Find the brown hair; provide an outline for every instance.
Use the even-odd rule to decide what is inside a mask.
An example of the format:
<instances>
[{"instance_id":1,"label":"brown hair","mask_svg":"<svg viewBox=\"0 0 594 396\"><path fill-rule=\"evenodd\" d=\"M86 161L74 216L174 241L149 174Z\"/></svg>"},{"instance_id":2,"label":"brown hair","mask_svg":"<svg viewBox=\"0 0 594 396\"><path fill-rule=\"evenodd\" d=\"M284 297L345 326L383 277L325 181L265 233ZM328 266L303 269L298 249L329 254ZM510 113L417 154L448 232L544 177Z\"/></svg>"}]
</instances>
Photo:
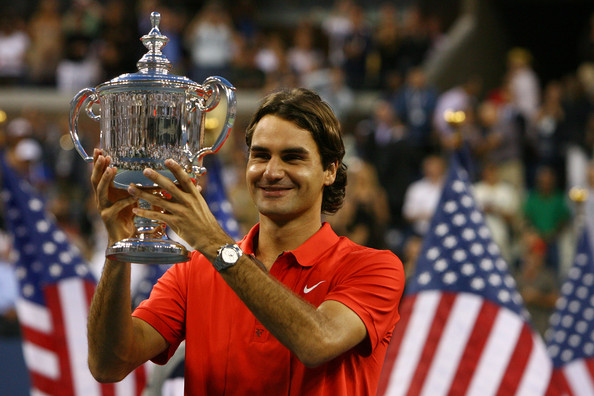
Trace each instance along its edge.
<instances>
[{"instance_id":1,"label":"brown hair","mask_svg":"<svg viewBox=\"0 0 594 396\"><path fill-rule=\"evenodd\" d=\"M338 162L336 177L333 185L325 186L323 193L322 212L329 214L335 213L343 204L347 179L347 166L342 162L345 154L345 149L340 130L340 124L329 105L322 100L317 94L309 90L301 88L294 88L273 93L267 96L253 116L246 130L246 144L250 148L255 127L260 120L267 115L273 115L293 123L300 128L309 131L317 145L324 169L326 169L334 162Z\"/></svg>"}]
</instances>

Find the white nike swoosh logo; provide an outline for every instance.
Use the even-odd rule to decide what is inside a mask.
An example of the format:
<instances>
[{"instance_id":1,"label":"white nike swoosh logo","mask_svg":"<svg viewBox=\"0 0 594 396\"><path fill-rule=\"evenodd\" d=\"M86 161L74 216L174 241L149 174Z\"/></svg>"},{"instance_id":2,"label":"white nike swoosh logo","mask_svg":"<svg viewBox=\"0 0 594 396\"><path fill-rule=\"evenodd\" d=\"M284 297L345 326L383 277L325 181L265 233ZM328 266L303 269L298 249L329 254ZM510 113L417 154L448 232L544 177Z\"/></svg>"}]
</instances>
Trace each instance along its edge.
<instances>
[{"instance_id":1,"label":"white nike swoosh logo","mask_svg":"<svg viewBox=\"0 0 594 396\"><path fill-rule=\"evenodd\" d=\"M306 294L310 292L322 283L326 282L324 281L320 281L320 282L310 288L307 287L307 285L305 286L303 291L304 291L305 295Z\"/></svg>"}]
</instances>

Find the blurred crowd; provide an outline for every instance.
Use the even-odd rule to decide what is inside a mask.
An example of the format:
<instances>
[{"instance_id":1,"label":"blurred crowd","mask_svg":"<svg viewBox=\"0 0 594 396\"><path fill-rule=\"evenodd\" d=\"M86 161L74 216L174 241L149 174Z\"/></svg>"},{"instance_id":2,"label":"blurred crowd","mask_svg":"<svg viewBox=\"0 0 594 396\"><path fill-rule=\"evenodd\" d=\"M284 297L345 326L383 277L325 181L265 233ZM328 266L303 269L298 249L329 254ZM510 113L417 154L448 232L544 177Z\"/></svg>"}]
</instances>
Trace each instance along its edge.
<instances>
[{"instance_id":1,"label":"blurred crowd","mask_svg":"<svg viewBox=\"0 0 594 396\"><path fill-rule=\"evenodd\" d=\"M430 84L422 65L440 50L445 39L443 23L436 15L423 14L415 5L403 8L387 2L371 13L353 0L338 0L320 15L303 14L294 25L269 30L258 24L254 2L243 0L228 8L217 2L202 3L191 8L180 3L151 0L98 2L94 0L39 0L28 16L4 12L0 17L0 86L42 86L73 93L136 69L136 62L145 51L137 39L150 31L150 12L157 10L162 14L161 30L170 40L163 51L174 66L173 72L200 82L210 75L224 75L238 87L267 92L282 87L305 86L316 90L333 108L343 124L349 170L346 204L336 215L327 217L337 232L362 244L394 251L402 259L409 277L443 187L450 152L468 149L470 173L478 205L482 208L494 239L513 271L538 330L543 330L572 260L578 228L584 220L594 230L594 16L590 32L579 45L580 61L575 70L555 80L541 82L529 51L520 47L509 49L499 87L486 89L480 75L463 76L456 86L442 90ZM28 107L18 114L0 118L0 141L6 160L46 196L51 213L91 262L103 261L105 244L88 181L90 169L73 149L66 114L49 114ZM257 220L244 185L245 151L241 119L223 153L224 180L238 220L245 231ZM379 93L371 115L352 117L356 94L364 89ZM590 193L585 202L570 201L568 191L576 186ZM0 271L10 263L9 248L1 249ZM82 134L84 147L97 146L97 140ZM464 113L457 122L444 116L447 111ZM5 271L0 272L0 292L5 278ZM0 301L1 313L10 312Z\"/></svg>"},{"instance_id":2,"label":"blurred crowd","mask_svg":"<svg viewBox=\"0 0 594 396\"><path fill-rule=\"evenodd\" d=\"M40 0L26 2L30 7L6 7L0 17L0 82L6 84L54 86L63 91L75 91L136 70L136 62L145 51L137 39L151 30L149 14L156 10L162 15L160 29L170 40L163 51L173 65L175 73L185 75L200 83L210 75L225 75L240 88L268 87L291 84L320 86L343 81L351 89L382 87L395 71L402 73L412 66L420 65L429 52L436 49L443 30L437 16L424 14L416 7L400 8L388 1L372 13L353 0L337 0L334 6L297 16L290 27L273 21L263 22L257 19L256 1L244 0L227 5L224 1L190 2L147 0L112 0L105 2L94 0Z\"/></svg>"}]
</instances>

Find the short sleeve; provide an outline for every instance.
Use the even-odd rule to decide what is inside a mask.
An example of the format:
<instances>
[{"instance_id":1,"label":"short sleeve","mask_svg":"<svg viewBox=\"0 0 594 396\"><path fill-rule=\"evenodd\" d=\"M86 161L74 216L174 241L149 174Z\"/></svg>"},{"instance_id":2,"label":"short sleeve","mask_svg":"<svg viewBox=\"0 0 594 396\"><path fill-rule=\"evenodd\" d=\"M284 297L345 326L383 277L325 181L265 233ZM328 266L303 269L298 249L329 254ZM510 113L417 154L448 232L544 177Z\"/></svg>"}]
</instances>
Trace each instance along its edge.
<instances>
[{"instance_id":1,"label":"short sleeve","mask_svg":"<svg viewBox=\"0 0 594 396\"><path fill-rule=\"evenodd\" d=\"M392 252L367 249L362 251L354 252L348 256L343 264L344 270L334 286L326 297L326 300L334 300L342 303L355 312L362 320L366 326L372 351L380 343L385 339L389 338L394 327L399 318L398 307L404 289L405 275L401 261Z\"/></svg>"}]
</instances>

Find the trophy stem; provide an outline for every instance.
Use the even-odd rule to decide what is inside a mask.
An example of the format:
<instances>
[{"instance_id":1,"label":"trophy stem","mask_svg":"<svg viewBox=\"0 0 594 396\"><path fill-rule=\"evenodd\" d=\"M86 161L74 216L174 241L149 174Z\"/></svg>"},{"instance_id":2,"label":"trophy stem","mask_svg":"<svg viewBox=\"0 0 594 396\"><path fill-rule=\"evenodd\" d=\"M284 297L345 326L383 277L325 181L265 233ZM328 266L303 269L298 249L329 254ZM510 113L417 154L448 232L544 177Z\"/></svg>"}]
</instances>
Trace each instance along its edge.
<instances>
[{"instance_id":1,"label":"trophy stem","mask_svg":"<svg viewBox=\"0 0 594 396\"><path fill-rule=\"evenodd\" d=\"M162 227L162 224L156 220L154 220L139 216L135 216L134 221L135 226L138 234L142 235L148 233L154 233L158 227ZM138 202L138 207L141 209L152 210L151 205L147 201L140 199Z\"/></svg>"},{"instance_id":2,"label":"trophy stem","mask_svg":"<svg viewBox=\"0 0 594 396\"><path fill-rule=\"evenodd\" d=\"M106 257L113 260L125 262L147 264L171 264L188 261L189 259L189 254L186 248L181 244L169 239L165 231L165 225L160 222L139 216L135 216L134 221L137 231L134 236L117 242L106 250ZM138 206L143 209L151 209L151 204L144 200L139 200Z\"/></svg>"}]
</instances>

